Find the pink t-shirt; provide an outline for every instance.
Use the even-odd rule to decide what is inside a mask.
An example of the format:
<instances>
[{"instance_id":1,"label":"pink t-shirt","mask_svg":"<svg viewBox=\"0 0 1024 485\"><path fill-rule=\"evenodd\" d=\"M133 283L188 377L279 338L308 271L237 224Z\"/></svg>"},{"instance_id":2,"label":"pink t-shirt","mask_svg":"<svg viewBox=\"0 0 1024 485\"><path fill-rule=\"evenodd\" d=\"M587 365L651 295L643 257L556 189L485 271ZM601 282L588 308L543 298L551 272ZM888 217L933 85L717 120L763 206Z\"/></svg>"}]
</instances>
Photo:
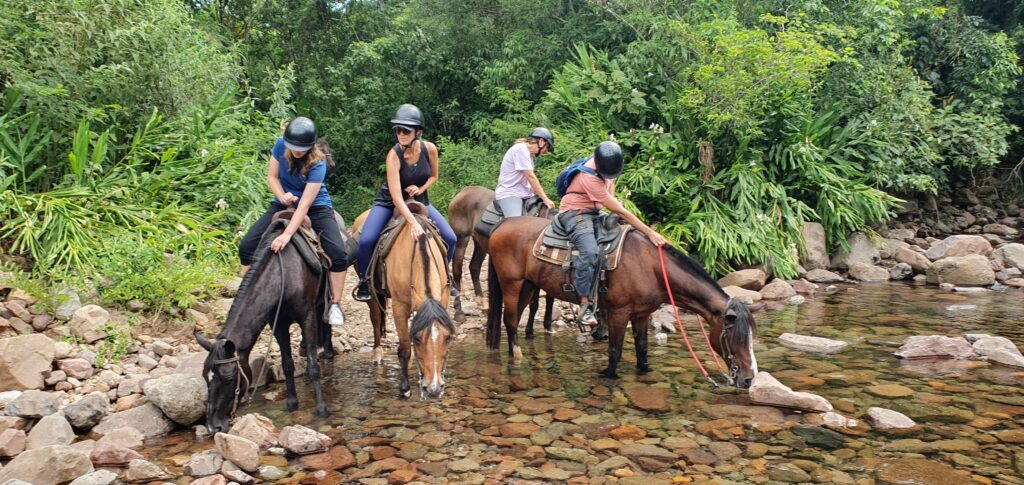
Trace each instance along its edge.
<instances>
[{"instance_id":1,"label":"pink t-shirt","mask_svg":"<svg viewBox=\"0 0 1024 485\"><path fill-rule=\"evenodd\" d=\"M496 199L512 198L513 197L525 199L535 195L529 181L522 172L534 170L534 161L526 143L517 143L508 149L502 161L498 182L495 192Z\"/></svg>"},{"instance_id":2,"label":"pink t-shirt","mask_svg":"<svg viewBox=\"0 0 1024 485\"><path fill-rule=\"evenodd\" d=\"M608 182L600 177L583 172L579 172L574 177L560 203L560 212L571 210L595 210L601 207L600 201L613 197L608 188ZM585 167L596 169L595 162L591 159L584 163Z\"/></svg>"}]
</instances>

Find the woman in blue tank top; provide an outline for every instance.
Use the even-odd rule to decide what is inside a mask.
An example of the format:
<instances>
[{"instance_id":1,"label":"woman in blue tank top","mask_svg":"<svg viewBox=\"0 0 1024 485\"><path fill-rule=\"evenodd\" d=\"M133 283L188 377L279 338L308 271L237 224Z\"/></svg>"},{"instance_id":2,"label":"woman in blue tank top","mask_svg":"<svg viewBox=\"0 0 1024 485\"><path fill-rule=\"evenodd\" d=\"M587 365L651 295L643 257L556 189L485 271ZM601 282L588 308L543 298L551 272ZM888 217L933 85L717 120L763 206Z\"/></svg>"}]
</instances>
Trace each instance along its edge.
<instances>
[{"instance_id":1,"label":"woman in blue tank top","mask_svg":"<svg viewBox=\"0 0 1024 485\"><path fill-rule=\"evenodd\" d=\"M354 298L359 301L369 301L371 297L365 275L380 233L396 211L411 225L413 238L419 238L423 233L422 228L416 223L412 213L405 204L406 199L413 199L427 206L429 219L437 226L448 247L447 258L451 263L456 242L456 235L448 223L435 207L430 204L427 190L438 179L438 152L435 144L420 139L424 125L421 111L415 105L405 104L399 107L391 120L392 130L396 135L397 143L388 153L386 160L386 181L379 190L369 214L361 229L358 256L359 283ZM452 287L453 297L456 290Z\"/></svg>"}]
</instances>

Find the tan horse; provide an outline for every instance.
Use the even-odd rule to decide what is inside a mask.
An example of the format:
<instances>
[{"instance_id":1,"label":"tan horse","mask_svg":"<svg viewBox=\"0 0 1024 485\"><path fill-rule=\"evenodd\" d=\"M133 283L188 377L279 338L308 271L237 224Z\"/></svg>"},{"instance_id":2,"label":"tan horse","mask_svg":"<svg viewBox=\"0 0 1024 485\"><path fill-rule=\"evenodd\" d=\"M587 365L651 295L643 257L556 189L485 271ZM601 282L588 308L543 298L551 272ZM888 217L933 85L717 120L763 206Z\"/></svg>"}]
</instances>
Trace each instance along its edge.
<instances>
[{"instance_id":1,"label":"tan horse","mask_svg":"<svg viewBox=\"0 0 1024 485\"><path fill-rule=\"evenodd\" d=\"M412 240L410 225L401 228L392 247L384 259L386 287L389 291L395 325L399 340L398 353L401 371L400 398L407 398L411 395L408 374L408 362L414 350L420 375L421 398L438 398L443 395L445 384L444 375L448 350L457 331L446 310L450 298L446 260L446 254L440 241L431 237L429 231L418 240ZM383 359L381 340L385 332L386 319L384 314L389 298L371 288L374 297L368 302L374 333L373 361L379 365ZM412 201L406 201L408 206L425 230L428 224L425 206ZM353 226L353 234L356 238L370 211L366 211L357 218ZM410 327L409 320L414 308L416 312Z\"/></svg>"}]
</instances>

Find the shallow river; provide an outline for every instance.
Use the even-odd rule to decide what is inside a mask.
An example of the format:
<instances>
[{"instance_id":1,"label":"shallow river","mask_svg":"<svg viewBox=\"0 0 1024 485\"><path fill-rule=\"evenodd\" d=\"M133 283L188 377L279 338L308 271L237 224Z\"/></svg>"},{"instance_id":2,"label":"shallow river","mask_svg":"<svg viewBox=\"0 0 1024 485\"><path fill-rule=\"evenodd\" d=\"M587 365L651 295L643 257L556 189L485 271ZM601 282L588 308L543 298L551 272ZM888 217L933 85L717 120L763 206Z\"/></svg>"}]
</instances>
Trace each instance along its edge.
<instances>
[{"instance_id":1,"label":"shallow river","mask_svg":"<svg viewBox=\"0 0 1024 485\"><path fill-rule=\"evenodd\" d=\"M397 401L397 358L389 351L382 367L371 366L369 353L341 354L326 370L325 388L331 416L322 422L310 418L311 393L302 378L299 389L301 412L285 414L283 397L261 397L239 409L239 414L260 412L279 425L305 424L338 439L357 457L358 465L316 477L296 459L264 457L264 463L288 472L290 483L383 483L414 479L430 483L537 482L607 483L615 475L620 483L698 483L713 479L721 483L776 483L780 482L937 484L1024 483L1024 371L972 361L899 361L885 342L901 342L909 335L983 333L1005 336L1024 348L1024 293L1017 291L964 295L896 284L841 286L837 293L810 297L804 304L758 314L759 334L755 347L760 367L794 389L810 391L827 398L843 416L859 419L872 405L898 410L914 419L921 428L901 435L854 428L839 433L814 425L813 417L750 404L744 391L714 390L697 372L676 333L660 346L651 338L651 375L636 375L631 343L628 339L618 382L596 376L606 362L606 344L579 341L573 328L523 341L524 363L510 368L506 353L485 350L481 333L474 333L455 345L449 357L448 390L442 402ZM182 432L154 443L143 453L173 471L188 454L213 447L211 439L195 440L192 433ZM854 344L844 352L829 356L802 353L778 345L777 336L787 332L846 340ZM416 473L392 473L415 463ZM281 384L273 384L268 394L283 394ZM660 411L641 411L636 405L665 408ZM707 358L706 346L700 341L697 352ZM667 401L659 403L660 388L667 390Z\"/></svg>"}]
</instances>

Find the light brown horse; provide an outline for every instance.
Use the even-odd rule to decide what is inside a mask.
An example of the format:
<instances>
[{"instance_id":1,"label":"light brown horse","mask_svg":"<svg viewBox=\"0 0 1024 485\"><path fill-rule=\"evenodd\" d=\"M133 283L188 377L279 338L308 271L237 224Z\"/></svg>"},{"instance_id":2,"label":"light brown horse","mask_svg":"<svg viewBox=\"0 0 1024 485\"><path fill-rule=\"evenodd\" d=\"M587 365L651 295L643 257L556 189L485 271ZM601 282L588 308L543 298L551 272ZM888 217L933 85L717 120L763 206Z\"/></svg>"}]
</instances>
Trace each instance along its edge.
<instances>
[{"instance_id":1,"label":"light brown horse","mask_svg":"<svg viewBox=\"0 0 1024 485\"><path fill-rule=\"evenodd\" d=\"M421 398L441 398L445 388L444 375L448 350L456 334L456 329L446 310L450 298L449 293L446 254L440 241L429 235L426 207L414 201L406 201L407 205L426 232L420 239L414 241L410 234L411 228L407 223L401 230L384 260L386 286L389 290L394 320L399 340L398 353L401 371L400 398L407 398L411 395L408 375L408 362L414 349L420 376ZM385 333L387 297L371 288L374 297L368 302L374 333L373 361L379 365L383 359L381 340ZM360 215L352 227L356 238L369 212ZM414 308L416 312L410 328L409 319Z\"/></svg>"},{"instance_id":2,"label":"light brown horse","mask_svg":"<svg viewBox=\"0 0 1024 485\"><path fill-rule=\"evenodd\" d=\"M489 243L491 262L488 284L490 305L487 328L487 346L497 349L501 340L500 327L503 318L509 341L509 353L515 362L520 362L523 356L516 339L516 328L526 303L540 288L559 299L568 299L563 289L564 275L560 266L540 261L532 253L533 244L550 221L540 218L521 217L504 220L492 233ZM644 373L650 370L647 359L647 332L651 313L669 301L657 247L638 231L632 231L625 236L622 260L628 262L607 273L607 294L601 298L598 317L609 329L609 363L600 374L610 378L618 378L616 370L621 358L626 327L632 323L638 371ZM699 263L673 247L665 246L663 250L668 279L677 305L696 313L710 322L710 337L714 350L724 357L730 369L730 378L740 387L748 387L758 369L752 345L756 334L756 322L748 309L740 302L729 297Z\"/></svg>"},{"instance_id":3,"label":"light brown horse","mask_svg":"<svg viewBox=\"0 0 1024 485\"><path fill-rule=\"evenodd\" d=\"M454 283L460 291L460 295L454 298L455 321L465 322L466 317L461 304L461 290L463 270L463 264L470 239L474 244L474 250L469 264L470 274L476 296L483 296L480 277L483 262L488 252L488 237L476 232L475 227L485 209L494 202L495 194L493 190L480 186L467 186L460 190L452 200L448 209L448 221L457 237L457 242L452 265ZM530 302L530 309L526 330L526 338L532 338L534 322L539 306L539 298L532 298ZM544 329L550 332L552 327L553 297L547 295L545 304Z\"/></svg>"}]
</instances>

